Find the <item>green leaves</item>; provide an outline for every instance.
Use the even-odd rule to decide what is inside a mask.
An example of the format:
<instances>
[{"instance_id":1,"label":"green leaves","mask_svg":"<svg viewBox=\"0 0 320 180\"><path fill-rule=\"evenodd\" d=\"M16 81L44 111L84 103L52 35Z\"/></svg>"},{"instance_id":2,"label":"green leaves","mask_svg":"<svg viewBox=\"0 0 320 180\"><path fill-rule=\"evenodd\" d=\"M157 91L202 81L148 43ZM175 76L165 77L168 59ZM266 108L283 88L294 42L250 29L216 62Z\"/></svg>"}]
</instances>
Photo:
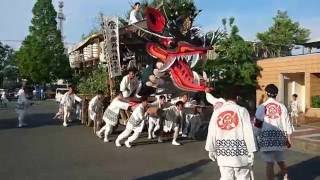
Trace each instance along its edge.
<instances>
[{"instance_id":1,"label":"green leaves","mask_svg":"<svg viewBox=\"0 0 320 180\"><path fill-rule=\"evenodd\" d=\"M312 103L311 101L311 106L314 108L320 108L320 96L318 95L316 96L312 96L311 99Z\"/></svg>"},{"instance_id":2,"label":"green leaves","mask_svg":"<svg viewBox=\"0 0 320 180\"><path fill-rule=\"evenodd\" d=\"M16 64L16 59L14 50L9 46L7 45L3 45L0 41L0 87L3 87L4 85L3 80L4 82L4 79L10 80L14 80L16 81L18 77L18 74Z\"/></svg>"},{"instance_id":3,"label":"green leaves","mask_svg":"<svg viewBox=\"0 0 320 180\"><path fill-rule=\"evenodd\" d=\"M107 72L105 68L99 67L101 68L99 68L95 70L91 73L86 76L83 76L80 80L80 82L78 86L80 93L85 94L91 94L96 92L99 90L101 90L105 92L106 94L108 91L108 85L107 87L108 77Z\"/></svg>"},{"instance_id":4,"label":"green leaves","mask_svg":"<svg viewBox=\"0 0 320 180\"><path fill-rule=\"evenodd\" d=\"M62 41L61 32L57 29L57 25L56 18L57 14L52 4L52 0L37 0L32 11L34 15L31 22L32 24L29 29L30 31L28 36L24 40L20 49L17 53L18 63L20 72L23 77L31 80L36 83L49 83L61 78L71 78L71 70L68 63L67 55L65 54L65 50L64 45Z\"/></svg>"},{"instance_id":5,"label":"green leaves","mask_svg":"<svg viewBox=\"0 0 320 180\"><path fill-rule=\"evenodd\" d=\"M248 88L247 90L255 90L256 84L256 78L259 74L261 68L257 66L256 62L253 58L253 49L251 45L247 42L238 34L239 30L237 26L234 24L235 20L233 17L228 20L226 19L221 20L224 27L224 36L217 42L215 46L215 50L218 55L216 59L212 60L208 60L208 63L206 64L205 71L211 76L213 75L221 92L225 91L224 86L226 84L230 84L239 85ZM247 91L243 93L246 95Z\"/></svg>"},{"instance_id":6,"label":"green leaves","mask_svg":"<svg viewBox=\"0 0 320 180\"><path fill-rule=\"evenodd\" d=\"M291 51L293 48L295 44L299 44L304 43L309 40L310 30L309 30L299 26L301 25L297 22L293 22L293 21L288 15L286 11L278 11L276 16L273 19L273 25L266 31L262 33L257 33L257 38L266 46L269 51L269 57L278 56L284 56L291 55Z\"/></svg>"}]
</instances>

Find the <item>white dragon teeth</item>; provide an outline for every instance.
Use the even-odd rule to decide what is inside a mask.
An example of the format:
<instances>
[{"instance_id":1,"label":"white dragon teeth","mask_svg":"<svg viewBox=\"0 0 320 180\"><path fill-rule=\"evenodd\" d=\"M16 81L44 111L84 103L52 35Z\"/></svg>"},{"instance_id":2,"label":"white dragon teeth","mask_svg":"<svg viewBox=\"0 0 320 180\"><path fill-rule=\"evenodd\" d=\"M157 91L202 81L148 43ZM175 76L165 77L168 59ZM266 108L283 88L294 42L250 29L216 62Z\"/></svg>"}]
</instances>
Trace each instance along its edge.
<instances>
[{"instance_id":1,"label":"white dragon teeth","mask_svg":"<svg viewBox=\"0 0 320 180\"><path fill-rule=\"evenodd\" d=\"M193 82L195 84L200 85L200 81L201 77L200 76L197 72L193 71L192 70L193 74L193 79L194 77Z\"/></svg>"},{"instance_id":2,"label":"white dragon teeth","mask_svg":"<svg viewBox=\"0 0 320 180\"><path fill-rule=\"evenodd\" d=\"M176 57L171 57L167 60L169 61L163 65L161 69L159 69L159 72L163 72L169 69L173 64L177 59L178 61L178 58Z\"/></svg>"},{"instance_id":3,"label":"white dragon teeth","mask_svg":"<svg viewBox=\"0 0 320 180\"><path fill-rule=\"evenodd\" d=\"M199 54L195 54L191 55L183 55L179 56L179 55L172 57L172 56L168 58L168 59L167 63L164 63L162 67L158 70L161 72L163 72L167 70L173 65L175 61L183 61L187 62L190 66L192 68L194 67L202 56Z\"/></svg>"},{"instance_id":4,"label":"white dragon teeth","mask_svg":"<svg viewBox=\"0 0 320 180\"><path fill-rule=\"evenodd\" d=\"M190 67L191 65L191 69L192 68L196 65L199 60L200 55L198 54L196 54L192 56L192 61Z\"/></svg>"}]
</instances>

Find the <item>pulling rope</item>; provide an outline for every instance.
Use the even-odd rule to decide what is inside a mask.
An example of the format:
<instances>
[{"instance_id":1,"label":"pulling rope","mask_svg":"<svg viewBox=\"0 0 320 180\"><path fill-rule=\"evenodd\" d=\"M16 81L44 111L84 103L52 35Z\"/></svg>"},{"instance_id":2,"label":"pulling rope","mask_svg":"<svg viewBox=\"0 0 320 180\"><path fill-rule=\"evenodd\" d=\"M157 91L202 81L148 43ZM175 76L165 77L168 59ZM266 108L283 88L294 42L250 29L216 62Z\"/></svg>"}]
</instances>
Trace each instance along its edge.
<instances>
[{"instance_id":1,"label":"pulling rope","mask_svg":"<svg viewBox=\"0 0 320 180\"><path fill-rule=\"evenodd\" d=\"M139 29L140 29L140 30L152 35L160 38L167 39L173 39L174 37L163 36L152 32L145 29L135 24L130 24Z\"/></svg>"}]
</instances>

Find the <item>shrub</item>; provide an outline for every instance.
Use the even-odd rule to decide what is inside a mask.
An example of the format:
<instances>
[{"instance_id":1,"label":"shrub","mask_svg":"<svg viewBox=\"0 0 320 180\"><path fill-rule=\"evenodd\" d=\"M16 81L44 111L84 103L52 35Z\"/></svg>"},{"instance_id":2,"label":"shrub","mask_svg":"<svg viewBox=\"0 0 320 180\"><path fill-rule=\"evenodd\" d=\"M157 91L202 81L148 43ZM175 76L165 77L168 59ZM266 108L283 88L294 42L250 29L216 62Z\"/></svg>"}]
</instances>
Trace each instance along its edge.
<instances>
[{"instance_id":1,"label":"shrub","mask_svg":"<svg viewBox=\"0 0 320 180\"><path fill-rule=\"evenodd\" d=\"M99 68L93 71L89 74L87 76L81 77L78 86L79 92L82 94L95 94L98 90L102 90L106 95L108 92L108 86L107 82L108 78L108 75L105 69L106 68Z\"/></svg>"},{"instance_id":2,"label":"shrub","mask_svg":"<svg viewBox=\"0 0 320 180\"><path fill-rule=\"evenodd\" d=\"M312 96L312 107L315 108L320 108L320 95L316 95L318 96Z\"/></svg>"}]
</instances>

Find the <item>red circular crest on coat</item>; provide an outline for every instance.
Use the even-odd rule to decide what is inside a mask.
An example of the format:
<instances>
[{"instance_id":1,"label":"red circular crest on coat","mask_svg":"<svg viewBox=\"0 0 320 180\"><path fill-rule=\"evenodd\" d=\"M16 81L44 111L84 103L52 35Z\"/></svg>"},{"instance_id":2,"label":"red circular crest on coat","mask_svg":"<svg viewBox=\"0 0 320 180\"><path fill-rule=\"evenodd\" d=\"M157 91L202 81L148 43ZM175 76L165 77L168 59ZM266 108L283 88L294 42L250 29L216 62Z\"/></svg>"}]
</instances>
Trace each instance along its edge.
<instances>
[{"instance_id":1,"label":"red circular crest on coat","mask_svg":"<svg viewBox=\"0 0 320 180\"><path fill-rule=\"evenodd\" d=\"M265 115L270 119L279 119L281 115L281 109L280 105L279 105L275 103L269 103L266 105L265 112L266 110Z\"/></svg>"},{"instance_id":2,"label":"red circular crest on coat","mask_svg":"<svg viewBox=\"0 0 320 180\"><path fill-rule=\"evenodd\" d=\"M220 113L218 117L217 122L218 127L224 130L231 130L238 126L239 120L239 118L236 112L232 111L225 111L221 113Z\"/></svg>"}]
</instances>

